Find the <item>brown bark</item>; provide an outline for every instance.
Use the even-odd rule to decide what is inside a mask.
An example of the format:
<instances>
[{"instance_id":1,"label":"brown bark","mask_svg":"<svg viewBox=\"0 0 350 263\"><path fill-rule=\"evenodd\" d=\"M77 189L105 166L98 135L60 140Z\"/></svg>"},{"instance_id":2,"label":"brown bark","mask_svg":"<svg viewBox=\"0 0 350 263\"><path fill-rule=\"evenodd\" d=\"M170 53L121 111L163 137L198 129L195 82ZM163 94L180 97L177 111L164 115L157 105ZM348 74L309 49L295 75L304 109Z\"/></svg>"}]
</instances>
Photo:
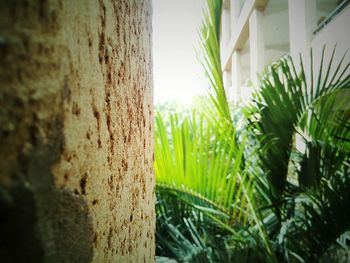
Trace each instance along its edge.
<instances>
[{"instance_id":1,"label":"brown bark","mask_svg":"<svg viewBox=\"0 0 350 263\"><path fill-rule=\"evenodd\" d=\"M0 0L0 217L0 262L154 262L154 229L155 225L154 204L152 79L151 74L151 0L102 0L98 1L74 0L18 0L14 1Z\"/></svg>"}]
</instances>

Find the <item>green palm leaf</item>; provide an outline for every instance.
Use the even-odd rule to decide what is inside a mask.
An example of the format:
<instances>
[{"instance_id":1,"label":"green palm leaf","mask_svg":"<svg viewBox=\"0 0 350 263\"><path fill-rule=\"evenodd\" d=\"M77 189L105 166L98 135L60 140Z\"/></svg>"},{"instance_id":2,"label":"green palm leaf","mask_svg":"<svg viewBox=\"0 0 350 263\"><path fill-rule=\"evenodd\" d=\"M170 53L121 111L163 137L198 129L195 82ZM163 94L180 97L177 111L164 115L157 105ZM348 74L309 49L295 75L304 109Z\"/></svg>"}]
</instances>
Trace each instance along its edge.
<instances>
[{"instance_id":1,"label":"green palm leaf","mask_svg":"<svg viewBox=\"0 0 350 263\"><path fill-rule=\"evenodd\" d=\"M298 130L303 127L303 118L314 111L316 106L321 99L340 91L350 89L350 75L344 77L344 72L348 69L349 63L342 69L342 61L337 65L333 75L330 74L334 52L332 54L332 59L327 68L325 76L323 70L324 49L321 58L321 65L318 74L317 81L315 81L313 76L314 68L310 69L310 76L307 77L301 63L301 71L297 75L292 59L288 57L282 59L275 65L269 67L269 73L262 78L260 85L260 89L256 95L256 105L259 115L259 120L255 124L255 128L258 128L259 134L265 134L264 138L260 140L261 147L267 147L268 150L263 152L260 157L262 168L271 186L271 197L277 202L285 191L287 183L288 167L290 161L295 135ZM311 52L311 60L313 59ZM311 114L310 118L314 118Z\"/></svg>"}]
</instances>

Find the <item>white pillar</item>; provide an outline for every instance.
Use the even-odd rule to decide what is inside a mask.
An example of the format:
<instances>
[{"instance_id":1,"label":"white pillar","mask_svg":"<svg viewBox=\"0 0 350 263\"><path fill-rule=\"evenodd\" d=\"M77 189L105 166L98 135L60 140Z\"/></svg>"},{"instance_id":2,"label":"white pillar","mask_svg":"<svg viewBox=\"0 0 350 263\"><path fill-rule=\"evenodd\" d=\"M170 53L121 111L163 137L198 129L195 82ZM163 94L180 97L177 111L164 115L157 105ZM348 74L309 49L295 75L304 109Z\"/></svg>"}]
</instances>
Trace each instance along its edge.
<instances>
[{"instance_id":1,"label":"white pillar","mask_svg":"<svg viewBox=\"0 0 350 263\"><path fill-rule=\"evenodd\" d=\"M230 71L224 70L223 74L223 78L224 86L225 88L229 88L232 84L231 73Z\"/></svg>"},{"instance_id":2,"label":"white pillar","mask_svg":"<svg viewBox=\"0 0 350 263\"><path fill-rule=\"evenodd\" d=\"M264 47L263 24L263 12L257 9L254 9L249 19L249 23L250 57L250 74L251 80L255 86L258 80L257 74L261 71L264 66Z\"/></svg>"},{"instance_id":3,"label":"white pillar","mask_svg":"<svg viewBox=\"0 0 350 263\"><path fill-rule=\"evenodd\" d=\"M226 46L229 40L231 35L230 28L230 10L228 9L223 9L222 16L222 33L223 47L227 47Z\"/></svg>"},{"instance_id":4,"label":"white pillar","mask_svg":"<svg viewBox=\"0 0 350 263\"><path fill-rule=\"evenodd\" d=\"M236 102L238 102L241 98L241 84L242 86L241 79L241 71L240 58L240 54L237 50L233 52L232 59L232 64L231 68L232 76L232 90L230 95L232 96L232 100Z\"/></svg>"},{"instance_id":5,"label":"white pillar","mask_svg":"<svg viewBox=\"0 0 350 263\"><path fill-rule=\"evenodd\" d=\"M239 18L240 10L240 1L238 0L231 0L230 4L231 8L231 36L236 30L237 26L237 22Z\"/></svg>"},{"instance_id":6,"label":"white pillar","mask_svg":"<svg viewBox=\"0 0 350 263\"><path fill-rule=\"evenodd\" d=\"M313 31L316 25L316 0L289 0L288 4L289 14L289 21L290 43L290 53L295 63L297 70L300 70L299 55L301 54L303 61L304 67L308 73L308 71L310 64L310 58L309 54L311 45L311 41L313 37ZM305 144L303 140L301 135L296 134L296 147L299 151L304 152L305 150ZM310 74L306 74L307 79Z\"/></svg>"},{"instance_id":7,"label":"white pillar","mask_svg":"<svg viewBox=\"0 0 350 263\"><path fill-rule=\"evenodd\" d=\"M299 61L299 54L301 54L303 58L306 67L309 62L309 53L312 37L313 39L313 30L316 25L316 0L289 0L288 7L289 5L289 21L290 43L290 51L291 55L295 61ZM300 63L296 63L298 67Z\"/></svg>"},{"instance_id":8,"label":"white pillar","mask_svg":"<svg viewBox=\"0 0 350 263\"><path fill-rule=\"evenodd\" d=\"M228 95L228 98L230 98L230 92L232 84L232 79L231 72L226 70L223 73L223 82L226 94Z\"/></svg>"}]
</instances>

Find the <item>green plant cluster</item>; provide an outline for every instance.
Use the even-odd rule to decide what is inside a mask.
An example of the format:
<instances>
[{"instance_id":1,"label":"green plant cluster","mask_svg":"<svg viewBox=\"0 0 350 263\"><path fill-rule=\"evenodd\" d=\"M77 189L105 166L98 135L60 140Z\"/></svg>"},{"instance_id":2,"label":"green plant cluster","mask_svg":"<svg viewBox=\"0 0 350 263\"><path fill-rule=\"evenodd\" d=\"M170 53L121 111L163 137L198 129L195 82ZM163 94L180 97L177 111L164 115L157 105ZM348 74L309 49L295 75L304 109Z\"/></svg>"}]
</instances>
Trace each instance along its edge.
<instances>
[{"instance_id":1,"label":"green plant cluster","mask_svg":"<svg viewBox=\"0 0 350 263\"><path fill-rule=\"evenodd\" d=\"M219 44L221 1L207 0L208 8L199 32L201 37L201 61L210 84L209 93L210 100L204 113L193 112L184 114L172 113L165 116L158 113L155 118L155 151L157 232L157 254L163 262L172 259L178 262L320 262L329 249L335 246L339 237L350 229L350 86L349 63L341 59L340 63L334 63L335 53L334 48L329 62L325 63L325 48L320 56L320 67L315 69L312 51L307 70L301 58L297 66L288 55L269 67L260 78L259 85L250 106L232 111L229 106L223 86ZM296 147L296 142L304 147Z\"/></svg>"}]
</instances>

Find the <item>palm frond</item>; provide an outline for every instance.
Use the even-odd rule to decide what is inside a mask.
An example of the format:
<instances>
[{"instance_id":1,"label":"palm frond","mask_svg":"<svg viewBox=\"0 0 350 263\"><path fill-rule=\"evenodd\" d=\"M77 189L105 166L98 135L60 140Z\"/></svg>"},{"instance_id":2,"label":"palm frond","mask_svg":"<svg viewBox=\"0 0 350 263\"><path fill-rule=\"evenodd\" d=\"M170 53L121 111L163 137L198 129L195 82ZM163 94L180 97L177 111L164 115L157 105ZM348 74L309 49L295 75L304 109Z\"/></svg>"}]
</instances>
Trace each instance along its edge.
<instances>
[{"instance_id":1,"label":"palm frond","mask_svg":"<svg viewBox=\"0 0 350 263\"><path fill-rule=\"evenodd\" d=\"M220 25L222 5L222 0L207 0L208 7L204 15L205 16L199 29L200 43L200 52L198 52L199 60L201 63L206 77L210 85L208 91L210 99L214 106L209 108L212 116L220 116L231 124L232 119L226 94L223 81L221 64L220 49L220 42L219 38L220 34Z\"/></svg>"},{"instance_id":2,"label":"palm frond","mask_svg":"<svg viewBox=\"0 0 350 263\"><path fill-rule=\"evenodd\" d=\"M266 135L260 141L262 147L267 147L267 151L260 155L260 162L271 187L271 197L277 202L285 191L287 183L288 167L290 160L293 147L295 133L303 126L303 119L306 115L315 110L318 102L324 98L342 90L350 90L350 76L344 76L344 71L349 67L349 63L342 69L342 60L338 65L331 76L332 62L335 52L332 53L332 59L327 68L324 76L323 71L324 49L321 58L321 64L316 81L313 76L314 69L310 68L310 76L307 77L303 67L303 63L300 59L301 67L301 71L297 73L293 62L290 57L283 58L276 64L269 67L269 73L262 78L259 89L256 95L256 106L259 116L259 120L254 124L260 134ZM311 52L311 61L313 61L313 57Z\"/></svg>"},{"instance_id":3,"label":"palm frond","mask_svg":"<svg viewBox=\"0 0 350 263\"><path fill-rule=\"evenodd\" d=\"M220 126L193 113L191 117L184 117L182 122L179 121L179 117L175 114L170 117L170 129L168 134L162 116L156 115L155 170L157 177L157 186L160 190L166 188L179 196L179 201L186 201L203 210L208 209L214 209L218 211L217 214L224 214L226 218L226 222L232 224L236 218L247 220L248 213L242 208L237 206L247 193L252 189L250 185L244 184L245 190L242 190L243 185L239 182L246 179L240 170L244 146L244 141L241 145L237 145L234 141L227 141L234 132L233 126L227 126L225 130Z\"/></svg>"}]
</instances>

